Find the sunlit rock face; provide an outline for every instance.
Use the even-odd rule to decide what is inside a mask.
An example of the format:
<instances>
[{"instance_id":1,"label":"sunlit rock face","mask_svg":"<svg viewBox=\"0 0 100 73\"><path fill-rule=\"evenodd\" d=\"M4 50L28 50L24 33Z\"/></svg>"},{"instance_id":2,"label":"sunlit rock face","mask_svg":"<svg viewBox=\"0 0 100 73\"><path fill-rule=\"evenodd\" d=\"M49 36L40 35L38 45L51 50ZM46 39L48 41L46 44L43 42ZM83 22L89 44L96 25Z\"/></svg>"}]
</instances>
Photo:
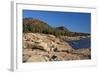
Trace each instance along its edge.
<instances>
[{"instance_id":1,"label":"sunlit rock face","mask_svg":"<svg viewBox=\"0 0 100 73\"><path fill-rule=\"evenodd\" d=\"M68 43L61 39L53 35L48 34L32 33L23 33L23 53L22 51L23 61L24 63L29 62L41 62L56 61L60 61L75 60L89 59L91 58L90 54L91 56L91 50L87 48L88 49L78 49L76 50L72 48L69 44L70 43Z\"/></svg>"}]
</instances>

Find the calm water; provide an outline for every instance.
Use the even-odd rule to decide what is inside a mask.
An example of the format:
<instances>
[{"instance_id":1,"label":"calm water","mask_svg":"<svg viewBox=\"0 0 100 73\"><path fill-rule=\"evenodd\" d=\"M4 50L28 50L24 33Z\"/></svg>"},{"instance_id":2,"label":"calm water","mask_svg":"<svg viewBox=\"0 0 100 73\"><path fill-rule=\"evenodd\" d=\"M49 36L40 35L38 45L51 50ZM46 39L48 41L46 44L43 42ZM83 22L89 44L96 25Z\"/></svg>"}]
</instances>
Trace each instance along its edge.
<instances>
[{"instance_id":1,"label":"calm water","mask_svg":"<svg viewBox=\"0 0 100 73\"><path fill-rule=\"evenodd\" d=\"M80 40L68 41L68 43L73 47L71 48L78 49L87 48L91 48L91 39L89 38L85 38Z\"/></svg>"}]
</instances>

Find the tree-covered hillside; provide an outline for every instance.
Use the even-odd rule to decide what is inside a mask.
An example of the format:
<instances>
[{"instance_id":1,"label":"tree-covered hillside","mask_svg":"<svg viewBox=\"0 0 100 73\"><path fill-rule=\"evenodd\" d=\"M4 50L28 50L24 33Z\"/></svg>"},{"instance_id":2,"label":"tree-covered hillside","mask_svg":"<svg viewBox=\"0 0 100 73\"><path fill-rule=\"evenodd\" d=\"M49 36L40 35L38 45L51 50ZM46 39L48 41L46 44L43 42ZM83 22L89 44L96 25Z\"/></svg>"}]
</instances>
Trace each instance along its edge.
<instances>
[{"instance_id":1,"label":"tree-covered hillside","mask_svg":"<svg viewBox=\"0 0 100 73\"><path fill-rule=\"evenodd\" d=\"M23 32L26 33L27 32L38 33L51 34L57 36L81 36L85 35L86 36L91 34L83 33L72 32L66 28L62 26L55 27L51 27L50 25L45 22L42 21L38 19L30 18L24 18L23 21Z\"/></svg>"}]
</instances>

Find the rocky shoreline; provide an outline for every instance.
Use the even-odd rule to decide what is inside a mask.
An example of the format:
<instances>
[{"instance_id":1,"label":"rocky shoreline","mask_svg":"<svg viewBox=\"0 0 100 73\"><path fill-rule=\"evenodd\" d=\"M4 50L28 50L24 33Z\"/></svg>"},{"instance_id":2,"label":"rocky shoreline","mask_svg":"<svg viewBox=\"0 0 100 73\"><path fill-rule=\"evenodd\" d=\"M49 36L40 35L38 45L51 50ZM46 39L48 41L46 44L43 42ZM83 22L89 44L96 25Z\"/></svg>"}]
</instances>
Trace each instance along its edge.
<instances>
[{"instance_id":1,"label":"rocky shoreline","mask_svg":"<svg viewBox=\"0 0 100 73\"><path fill-rule=\"evenodd\" d=\"M92 37L90 36L82 36L72 37L64 36L60 36L61 39L68 41L78 40L88 38Z\"/></svg>"},{"instance_id":2,"label":"rocky shoreline","mask_svg":"<svg viewBox=\"0 0 100 73\"><path fill-rule=\"evenodd\" d=\"M69 44L70 43L65 42L63 39L59 38L55 37L57 36L47 34L33 33L23 33L23 53L22 58L23 56L23 60L24 64L26 62L41 62L56 61L61 61L76 60L91 59L91 49L87 48L88 49L84 48L86 49L78 49L76 50L72 48Z\"/></svg>"}]
</instances>

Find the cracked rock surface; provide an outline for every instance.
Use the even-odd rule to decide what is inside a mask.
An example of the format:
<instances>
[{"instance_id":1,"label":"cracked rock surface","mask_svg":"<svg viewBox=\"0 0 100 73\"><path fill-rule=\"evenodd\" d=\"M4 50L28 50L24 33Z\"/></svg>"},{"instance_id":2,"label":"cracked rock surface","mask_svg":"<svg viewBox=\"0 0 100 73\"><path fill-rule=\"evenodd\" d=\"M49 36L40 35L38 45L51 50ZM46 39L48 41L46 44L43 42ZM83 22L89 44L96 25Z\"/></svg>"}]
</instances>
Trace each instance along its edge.
<instances>
[{"instance_id":1,"label":"cracked rock surface","mask_svg":"<svg viewBox=\"0 0 100 73\"><path fill-rule=\"evenodd\" d=\"M51 35L36 33L23 33L23 51L22 55L23 59L22 59L24 63L29 62L41 62L56 61L60 61L75 60L80 60L87 59L91 59L91 49L87 48L88 49L84 48L86 49L78 49L76 50L71 47L68 43L61 39L54 36L55 35Z\"/></svg>"}]
</instances>

